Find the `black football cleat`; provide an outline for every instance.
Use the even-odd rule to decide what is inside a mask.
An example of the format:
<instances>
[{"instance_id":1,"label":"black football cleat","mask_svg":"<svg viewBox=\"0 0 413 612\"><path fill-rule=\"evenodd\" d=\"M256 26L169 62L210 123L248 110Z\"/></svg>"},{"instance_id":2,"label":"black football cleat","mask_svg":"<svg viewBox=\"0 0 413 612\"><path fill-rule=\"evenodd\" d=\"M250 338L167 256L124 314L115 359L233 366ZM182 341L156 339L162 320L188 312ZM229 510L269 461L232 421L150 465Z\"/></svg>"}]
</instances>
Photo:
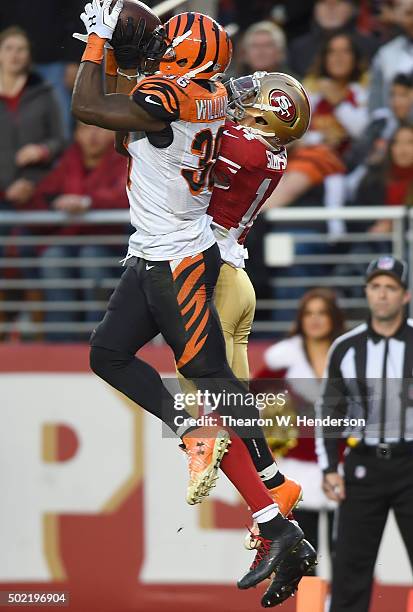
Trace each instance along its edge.
<instances>
[{"instance_id":1,"label":"black football cleat","mask_svg":"<svg viewBox=\"0 0 413 612\"><path fill-rule=\"evenodd\" d=\"M309 572L317 563L317 557L316 552L312 545L306 540L302 540L299 544L294 553L289 555L285 561L280 565L273 580L261 600L262 607L267 608L274 607L284 602L297 591L298 585L302 577Z\"/></svg>"},{"instance_id":2,"label":"black football cleat","mask_svg":"<svg viewBox=\"0 0 413 612\"><path fill-rule=\"evenodd\" d=\"M256 585L270 576L272 572L276 571L282 562L286 560L304 538L303 532L297 523L284 519L281 527L273 538L269 539L261 536L257 536L260 542L255 558L249 570L238 582L238 588L243 589L247 589Z\"/></svg>"}]
</instances>

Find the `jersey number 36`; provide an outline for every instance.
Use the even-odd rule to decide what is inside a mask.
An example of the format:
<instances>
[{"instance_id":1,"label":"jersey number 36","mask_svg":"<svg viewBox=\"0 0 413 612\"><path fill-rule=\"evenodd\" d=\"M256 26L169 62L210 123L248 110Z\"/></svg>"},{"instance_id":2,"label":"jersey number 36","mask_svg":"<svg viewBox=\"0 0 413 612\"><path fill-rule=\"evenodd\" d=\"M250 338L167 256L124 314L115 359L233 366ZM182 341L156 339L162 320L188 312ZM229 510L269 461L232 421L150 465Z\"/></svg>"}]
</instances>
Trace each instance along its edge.
<instances>
[{"instance_id":1,"label":"jersey number 36","mask_svg":"<svg viewBox=\"0 0 413 612\"><path fill-rule=\"evenodd\" d=\"M206 188L212 191L213 183L211 172L212 168L218 156L222 135L224 127L219 128L215 137L210 129L204 129L198 132L195 136L191 146L191 153L199 158L199 163L198 168L194 169L185 168L180 172L187 182L190 190L193 195L197 195Z\"/></svg>"}]
</instances>

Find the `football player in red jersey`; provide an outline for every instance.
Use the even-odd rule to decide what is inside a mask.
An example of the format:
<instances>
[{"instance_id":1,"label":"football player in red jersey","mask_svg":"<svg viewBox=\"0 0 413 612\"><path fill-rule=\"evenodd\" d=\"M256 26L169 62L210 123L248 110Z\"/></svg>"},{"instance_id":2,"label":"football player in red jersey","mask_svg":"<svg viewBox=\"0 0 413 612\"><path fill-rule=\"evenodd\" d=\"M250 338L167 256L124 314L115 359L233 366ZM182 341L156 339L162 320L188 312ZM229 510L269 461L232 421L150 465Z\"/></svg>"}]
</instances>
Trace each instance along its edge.
<instances>
[{"instance_id":1,"label":"football player in red jersey","mask_svg":"<svg viewBox=\"0 0 413 612\"><path fill-rule=\"evenodd\" d=\"M229 97L228 116L223 133L218 158L214 168L214 187L208 212L212 218L212 227L220 249L222 264L216 287L214 299L224 334L228 362L237 378L249 380L249 368L247 352L248 340L254 318L256 302L254 288L245 270L245 259L249 256L244 246L246 237L265 202L276 188L287 166L287 154L285 145L302 137L309 125L311 112L308 97L302 85L287 74L260 72L228 82L227 87ZM282 565L262 600L264 606L269 607L280 604L294 592L302 575L314 564L315 556L311 545L304 540L301 544L294 564ZM301 500L302 490L299 484L285 477L284 482L270 490L270 494L287 516ZM246 548L256 548L259 543L256 538L259 532L256 523L246 539Z\"/></svg>"},{"instance_id":2,"label":"football player in red jersey","mask_svg":"<svg viewBox=\"0 0 413 612\"><path fill-rule=\"evenodd\" d=\"M287 165L286 144L301 137L307 130L310 118L310 105L305 91L298 81L286 74L258 72L252 75L229 81L227 88L229 95L228 117L222 137L219 154L214 170L214 187L208 213L212 218L212 225L223 263L218 281L215 302L219 312L227 345L227 355L229 363L237 377L248 380L249 376L247 353L247 344L255 309L255 297L253 288L244 269L247 253L244 244L247 235L266 200L276 188ZM236 294L231 304L223 298L228 287Z\"/></svg>"}]
</instances>

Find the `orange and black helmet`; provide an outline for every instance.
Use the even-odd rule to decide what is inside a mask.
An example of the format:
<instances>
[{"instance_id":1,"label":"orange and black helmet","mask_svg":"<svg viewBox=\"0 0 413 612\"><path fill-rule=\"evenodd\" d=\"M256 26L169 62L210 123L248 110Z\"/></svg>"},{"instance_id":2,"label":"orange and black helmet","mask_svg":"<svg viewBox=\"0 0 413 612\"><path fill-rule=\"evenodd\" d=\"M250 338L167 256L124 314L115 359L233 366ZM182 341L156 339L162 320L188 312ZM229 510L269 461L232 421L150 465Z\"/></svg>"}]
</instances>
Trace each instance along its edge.
<instances>
[{"instance_id":1,"label":"orange and black helmet","mask_svg":"<svg viewBox=\"0 0 413 612\"><path fill-rule=\"evenodd\" d=\"M227 33L221 25L207 15L195 12L186 12L174 16L164 25L169 42L169 47L161 61L160 69L162 73L191 78L210 79L224 73L229 65L232 57L232 44Z\"/></svg>"}]
</instances>

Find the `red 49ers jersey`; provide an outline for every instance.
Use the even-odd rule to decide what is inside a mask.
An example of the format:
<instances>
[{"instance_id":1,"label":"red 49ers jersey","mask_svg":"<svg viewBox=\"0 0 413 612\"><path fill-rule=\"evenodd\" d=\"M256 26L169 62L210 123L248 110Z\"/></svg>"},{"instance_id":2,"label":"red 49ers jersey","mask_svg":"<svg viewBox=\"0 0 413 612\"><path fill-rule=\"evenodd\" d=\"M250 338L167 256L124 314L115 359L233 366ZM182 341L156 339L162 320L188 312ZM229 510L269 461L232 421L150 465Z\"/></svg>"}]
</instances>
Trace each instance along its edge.
<instances>
[{"instance_id":1,"label":"red 49ers jersey","mask_svg":"<svg viewBox=\"0 0 413 612\"><path fill-rule=\"evenodd\" d=\"M244 261L247 257L247 253L243 246L246 236L264 203L277 186L287 165L287 154L283 147L279 152L270 148L258 137L251 133L248 129L227 120L222 136L219 155L214 168L215 182L208 213L212 218L212 227L220 249L222 259L236 267L244 267Z\"/></svg>"}]
</instances>

